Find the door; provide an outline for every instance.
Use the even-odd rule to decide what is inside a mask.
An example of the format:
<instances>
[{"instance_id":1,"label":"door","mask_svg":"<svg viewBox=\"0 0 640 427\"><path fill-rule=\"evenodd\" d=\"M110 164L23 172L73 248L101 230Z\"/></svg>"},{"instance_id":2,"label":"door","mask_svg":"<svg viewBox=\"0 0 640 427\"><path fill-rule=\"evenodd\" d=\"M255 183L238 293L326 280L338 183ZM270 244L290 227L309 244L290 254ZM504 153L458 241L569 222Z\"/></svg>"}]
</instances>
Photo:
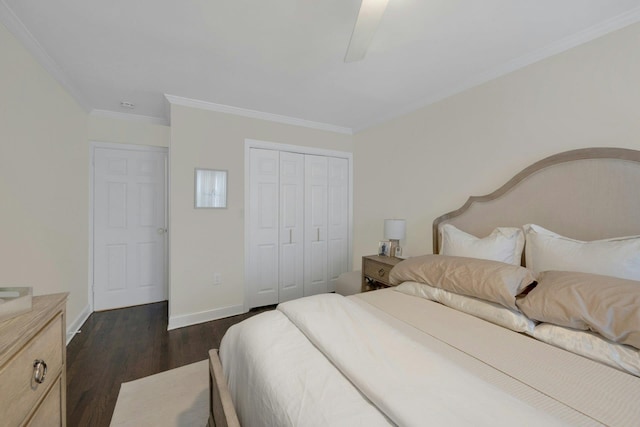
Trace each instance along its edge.
<instances>
[{"instance_id":1,"label":"door","mask_svg":"<svg viewBox=\"0 0 640 427\"><path fill-rule=\"evenodd\" d=\"M270 144L261 144L256 147L247 147L245 158L246 175L245 222L246 255L245 270L245 309L274 304L301 297L335 290L335 281L340 274L350 269L350 172L351 161L348 157L308 154L303 150L289 151L276 146L269 148Z\"/></svg>"},{"instance_id":2,"label":"door","mask_svg":"<svg viewBox=\"0 0 640 427\"><path fill-rule=\"evenodd\" d=\"M305 155L305 244L304 255L305 259L304 268L304 296L327 292L328 287L327 278L327 192L327 176L328 158L324 156L312 155Z\"/></svg>"},{"instance_id":3,"label":"door","mask_svg":"<svg viewBox=\"0 0 640 427\"><path fill-rule=\"evenodd\" d=\"M166 150L150 149L128 149L96 147L94 151L94 206L93 210L94 254L94 310L103 310L167 300L165 259L166 233Z\"/></svg>"},{"instance_id":4,"label":"door","mask_svg":"<svg viewBox=\"0 0 640 427\"><path fill-rule=\"evenodd\" d=\"M290 152L280 152L280 201L279 220L280 224L279 239L280 250L279 269L279 302L282 302L302 297L304 277L303 273L304 259L303 255L304 247L303 243L304 239L304 155Z\"/></svg>"},{"instance_id":5,"label":"door","mask_svg":"<svg viewBox=\"0 0 640 427\"><path fill-rule=\"evenodd\" d=\"M247 296L250 307L264 306L278 303L279 293L279 217L278 213L279 205L279 151L259 149L250 149L250 172L249 217L250 248L247 261L249 266L247 281L249 292Z\"/></svg>"},{"instance_id":6,"label":"door","mask_svg":"<svg viewBox=\"0 0 640 427\"><path fill-rule=\"evenodd\" d=\"M348 203L349 197L348 191L349 187L349 171L347 159L342 158L328 157L327 198L328 222L327 221L328 259L328 273L327 292L335 292L335 283L339 275L349 270L348 264L349 256L349 217L348 213L349 209Z\"/></svg>"}]
</instances>

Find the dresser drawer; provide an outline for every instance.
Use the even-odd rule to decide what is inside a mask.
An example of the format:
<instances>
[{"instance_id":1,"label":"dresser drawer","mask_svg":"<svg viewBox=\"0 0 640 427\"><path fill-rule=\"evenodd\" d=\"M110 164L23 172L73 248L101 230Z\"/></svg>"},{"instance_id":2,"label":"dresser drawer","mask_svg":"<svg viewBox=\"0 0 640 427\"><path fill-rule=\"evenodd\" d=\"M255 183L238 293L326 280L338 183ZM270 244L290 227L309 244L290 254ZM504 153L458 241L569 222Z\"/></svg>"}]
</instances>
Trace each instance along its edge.
<instances>
[{"instance_id":1,"label":"dresser drawer","mask_svg":"<svg viewBox=\"0 0 640 427\"><path fill-rule=\"evenodd\" d=\"M4 424L11 426L21 425L53 383L57 381L59 390L59 379L62 367L63 355L62 341L63 328L62 315L58 314L46 325L42 331L0 369L0 397L0 414L2 414ZM38 359L43 360L47 366L47 373L42 384L37 383L34 378L34 361Z\"/></svg>"},{"instance_id":2,"label":"dresser drawer","mask_svg":"<svg viewBox=\"0 0 640 427\"><path fill-rule=\"evenodd\" d=\"M393 266L381 263L372 260L368 260L364 263L363 272L364 276L368 277L374 280L385 284L390 285L389 278L389 274Z\"/></svg>"},{"instance_id":3,"label":"dresser drawer","mask_svg":"<svg viewBox=\"0 0 640 427\"><path fill-rule=\"evenodd\" d=\"M62 426L62 379L58 377L58 379L39 407L36 413L28 423L27 426L32 427L47 427Z\"/></svg>"}]
</instances>

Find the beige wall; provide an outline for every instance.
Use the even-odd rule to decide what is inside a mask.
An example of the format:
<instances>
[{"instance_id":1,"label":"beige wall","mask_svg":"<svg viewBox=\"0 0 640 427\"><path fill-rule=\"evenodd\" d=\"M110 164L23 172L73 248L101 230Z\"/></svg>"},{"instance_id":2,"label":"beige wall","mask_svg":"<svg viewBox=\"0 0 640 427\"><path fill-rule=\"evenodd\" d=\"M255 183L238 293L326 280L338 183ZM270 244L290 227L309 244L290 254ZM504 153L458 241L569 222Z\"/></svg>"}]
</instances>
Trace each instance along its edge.
<instances>
[{"instance_id":1,"label":"beige wall","mask_svg":"<svg viewBox=\"0 0 640 427\"><path fill-rule=\"evenodd\" d=\"M334 133L174 105L171 109L171 143L170 276L170 317L174 319L201 313L205 316L217 310L240 305L244 303L244 153L245 139L250 139L352 152L352 136ZM196 167L228 170L228 209L194 209L193 204L194 171ZM222 274L222 285L213 286L213 277L215 272Z\"/></svg>"},{"instance_id":2,"label":"beige wall","mask_svg":"<svg viewBox=\"0 0 640 427\"><path fill-rule=\"evenodd\" d=\"M171 147L170 316L179 319L243 304L244 289L244 139L252 139L354 152L354 267L360 265L360 256L374 252L382 235L382 219L393 217L408 219L406 251L414 255L431 251L431 223L436 216L459 207L469 195L488 194L528 164L556 152L588 146L616 146L640 149L640 25L634 25L413 113L360 133L354 137L173 105L171 127L87 115L57 83L4 28L0 25L0 96L0 196L3 203L0 212L0 285L32 285L36 294L70 291L68 322L75 320L88 304L88 250L89 140ZM229 208L222 210L194 210L193 205L193 169L197 167L229 169ZM222 285L212 285L214 271L222 274Z\"/></svg>"},{"instance_id":3,"label":"beige wall","mask_svg":"<svg viewBox=\"0 0 640 427\"><path fill-rule=\"evenodd\" d=\"M355 172L354 205L355 232L354 239L354 266L363 254L374 253L382 236L383 219L388 217L407 218L406 252L413 255L431 252L431 224L437 216L460 207L468 197L492 192L527 165L554 153L582 147L613 146L640 149L640 24L636 24L520 70L410 114L355 135L354 168Z\"/></svg>"},{"instance_id":4,"label":"beige wall","mask_svg":"<svg viewBox=\"0 0 640 427\"><path fill-rule=\"evenodd\" d=\"M0 286L14 285L33 286L35 294L70 292L68 303L68 324L72 322L88 307L88 172L87 115L64 89L48 74L4 27L0 25L0 142Z\"/></svg>"},{"instance_id":5,"label":"beige wall","mask_svg":"<svg viewBox=\"0 0 640 427\"><path fill-rule=\"evenodd\" d=\"M131 144L152 146L169 147L170 143L171 134L169 126L155 124L139 121L126 120L94 115L89 115L88 120L88 141Z\"/></svg>"}]
</instances>

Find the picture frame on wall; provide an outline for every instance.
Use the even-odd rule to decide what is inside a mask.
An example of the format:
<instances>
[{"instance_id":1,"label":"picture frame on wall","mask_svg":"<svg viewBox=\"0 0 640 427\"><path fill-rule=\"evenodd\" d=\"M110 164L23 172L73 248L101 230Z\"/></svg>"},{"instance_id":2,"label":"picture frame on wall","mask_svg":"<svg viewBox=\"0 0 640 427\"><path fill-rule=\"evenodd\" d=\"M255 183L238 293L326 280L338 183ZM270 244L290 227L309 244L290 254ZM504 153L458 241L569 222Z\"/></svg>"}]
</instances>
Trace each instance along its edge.
<instances>
[{"instance_id":1,"label":"picture frame on wall","mask_svg":"<svg viewBox=\"0 0 640 427\"><path fill-rule=\"evenodd\" d=\"M379 241L378 250L378 255L381 256L391 256L390 249L391 251L391 242L387 240L383 240L385 241Z\"/></svg>"},{"instance_id":2,"label":"picture frame on wall","mask_svg":"<svg viewBox=\"0 0 640 427\"><path fill-rule=\"evenodd\" d=\"M194 189L194 207L198 209L204 208L209 209L222 209L227 208L227 170L210 169L196 168L194 175L195 180Z\"/></svg>"}]
</instances>

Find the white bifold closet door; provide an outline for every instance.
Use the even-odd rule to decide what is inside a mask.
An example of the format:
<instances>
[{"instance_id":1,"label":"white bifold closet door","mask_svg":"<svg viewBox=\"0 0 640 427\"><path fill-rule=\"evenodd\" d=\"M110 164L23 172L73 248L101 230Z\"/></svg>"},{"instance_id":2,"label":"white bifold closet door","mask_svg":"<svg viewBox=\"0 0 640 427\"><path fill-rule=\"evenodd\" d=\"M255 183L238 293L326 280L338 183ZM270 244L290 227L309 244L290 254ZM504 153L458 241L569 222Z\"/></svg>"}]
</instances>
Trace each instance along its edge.
<instances>
[{"instance_id":1,"label":"white bifold closet door","mask_svg":"<svg viewBox=\"0 0 640 427\"><path fill-rule=\"evenodd\" d=\"M305 158L303 154L280 152L280 223L279 254L280 258L279 283L279 303L302 297L304 293L303 285L304 275L304 183Z\"/></svg>"},{"instance_id":2,"label":"white bifold closet door","mask_svg":"<svg viewBox=\"0 0 640 427\"><path fill-rule=\"evenodd\" d=\"M305 248L304 255L305 261L304 270L305 274L304 291L305 296L327 292L328 286L327 255L327 214L328 210L327 201L327 172L328 158L323 156L307 155L305 159Z\"/></svg>"},{"instance_id":3,"label":"white bifold closet door","mask_svg":"<svg viewBox=\"0 0 640 427\"><path fill-rule=\"evenodd\" d=\"M340 274L348 270L348 159L311 155L305 155L305 162L305 265L304 296L335 291L335 282Z\"/></svg>"},{"instance_id":4,"label":"white bifold closet door","mask_svg":"<svg viewBox=\"0 0 640 427\"><path fill-rule=\"evenodd\" d=\"M264 149L252 148L250 154L249 237L247 303L249 307L268 305L301 297L335 290L335 281L339 274L348 270L349 173L348 159Z\"/></svg>"},{"instance_id":5,"label":"white bifold closet door","mask_svg":"<svg viewBox=\"0 0 640 427\"><path fill-rule=\"evenodd\" d=\"M334 292L337 279L340 274L349 271L349 213L349 172L348 159L342 158L328 157L327 196L327 223L328 261L327 269L328 273L327 292Z\"/></svg>"},{"instance_id":6,"label":"white bifold closet door","mask_svg":"<svg viewBox=\"0 0 640 427\"><path fill-rule=\"evenodd\" d=\"M279 151L252 149L250 153L250 180L249 213L250 245L247 260L249 267L247 280L250 286L250 291L247 296L248 307L255 307L274 304L279 301L279 245Z\"/></svg>"}]
</instances>

